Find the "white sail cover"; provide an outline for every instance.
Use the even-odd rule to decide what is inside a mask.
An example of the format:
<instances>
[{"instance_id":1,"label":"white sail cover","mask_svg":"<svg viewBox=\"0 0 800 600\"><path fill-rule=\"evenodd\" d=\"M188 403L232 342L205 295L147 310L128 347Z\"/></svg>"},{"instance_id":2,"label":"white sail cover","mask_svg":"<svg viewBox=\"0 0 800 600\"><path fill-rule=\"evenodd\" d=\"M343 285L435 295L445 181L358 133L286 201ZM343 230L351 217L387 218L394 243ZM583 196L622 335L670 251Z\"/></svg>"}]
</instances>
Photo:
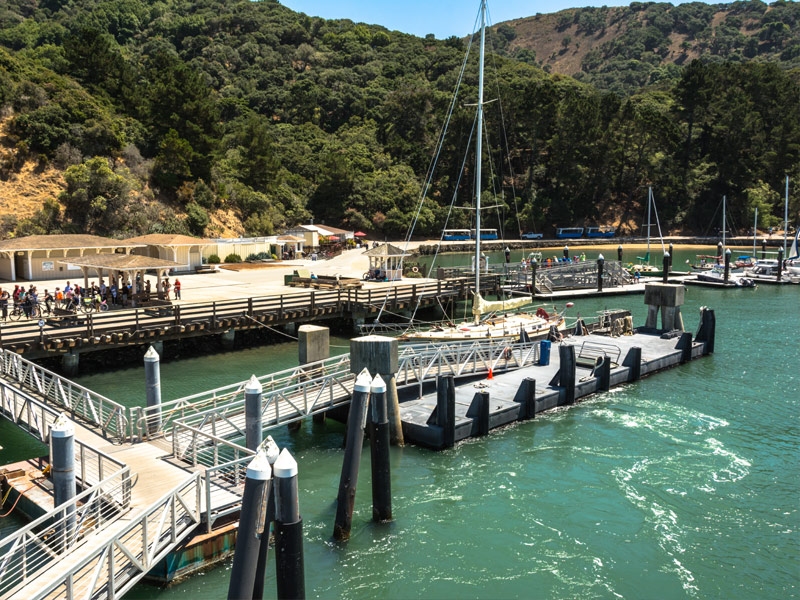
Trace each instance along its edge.
<instances>
[{"instance_id":1,"label":"white sail cover","mask_svg":"<svg viewBox=\"0 0 800 600\"><path fill-rule=\"evenodd\" d=\"M796 235L788 254L787 260L796 260L800 257L800 253L798 250L799 246L798 245L798 241L800 238L800 228L798 228Z\"/></svg>"},{"instance_id":2,"label":"white sail cover","mask_svg":"<svg viewBox=\"0 0 800 600\"><path fill-rule=\"evenodd\" d=\"M523 297L497 301L487 301L478 293L474 294L472 314L477 317L484 314L514 309L531 303L530 297Z\"/></svg>"}]
</instances>

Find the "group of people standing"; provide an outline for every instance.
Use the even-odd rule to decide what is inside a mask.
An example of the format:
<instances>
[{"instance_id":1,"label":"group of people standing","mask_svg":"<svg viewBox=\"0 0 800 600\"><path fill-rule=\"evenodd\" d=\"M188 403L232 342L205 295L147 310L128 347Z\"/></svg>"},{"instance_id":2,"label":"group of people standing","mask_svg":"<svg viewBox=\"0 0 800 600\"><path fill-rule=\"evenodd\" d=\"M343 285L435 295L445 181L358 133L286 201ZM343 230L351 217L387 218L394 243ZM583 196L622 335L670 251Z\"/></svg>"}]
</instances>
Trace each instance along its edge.
<instances>
[{"instance_id":1,"label":"group of people standing","mask_svg":"<svg viewBox=\"0 0 800 600\"><path fill-rule=\"evenodd\" d=\"M27 289L23 286L15 285L12 293L0 287L0 319L9 320L9 310L22 312L26 318L41 317L43 305L45 313L52 313L56 309L75 311L84 302L92 302L96 308L102 304L122 306L133 296L132 284L128 282L119 287L113 281L109 287L101 278L99 282L89 283L88 287L81 287L78 283L72 284L68 280L64 288L56 287L52 293L46 288L41 296L36 286L31 284ZM181 299L181 283L177 278L172 286L167 277L162 284L165 297L169 299L171 290L176 300ZM144 288L146 293L150 294L150 282L146 281Z\"/></svg>"}]
</instances>

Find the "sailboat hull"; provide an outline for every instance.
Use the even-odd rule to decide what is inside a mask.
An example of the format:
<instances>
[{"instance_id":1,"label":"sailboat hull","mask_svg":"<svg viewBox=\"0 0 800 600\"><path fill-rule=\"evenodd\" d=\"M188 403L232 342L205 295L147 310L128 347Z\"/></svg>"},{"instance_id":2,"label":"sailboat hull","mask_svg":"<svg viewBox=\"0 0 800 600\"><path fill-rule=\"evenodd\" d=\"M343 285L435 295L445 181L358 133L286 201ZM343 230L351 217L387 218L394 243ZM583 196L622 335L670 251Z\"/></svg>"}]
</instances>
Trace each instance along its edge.
<instances>
[{"instance_id":1,"label":"sailboat hull","mask_svg":"<svg viewBox=\"0 0 800 600\"><path fill-rule=\"evenodd\" d=\"M551 327L555 326L559 331L563 331L566 327L564 318L559 315L554 315L546 319L528 313L521 313L500 316L478 324L467 322L451 327L439 327L425 331L410 332L400 337L400 341L411 342L451 342L485 340L509 341L518 339L522 330L532 339L544 337L549 333Z\"/></svg>"}]
</instances>

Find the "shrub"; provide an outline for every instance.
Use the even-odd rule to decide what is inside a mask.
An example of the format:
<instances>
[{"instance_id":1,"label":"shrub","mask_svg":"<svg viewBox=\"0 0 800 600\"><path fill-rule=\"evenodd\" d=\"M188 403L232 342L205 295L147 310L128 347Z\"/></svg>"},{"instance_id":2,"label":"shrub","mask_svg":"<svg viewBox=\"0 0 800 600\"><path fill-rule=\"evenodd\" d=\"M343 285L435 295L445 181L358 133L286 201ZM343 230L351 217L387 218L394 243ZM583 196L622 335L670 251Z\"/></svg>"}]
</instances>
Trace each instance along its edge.
<instances>
[{"instance_id":1,"label":"shrub","mask_svg":"<svg viewBox=\"0 0 800 600\"><path fill-rule=\"evenodd\" d=\"M248 262L254 262L260 259L256 253L251 253L246 257L245 261Z\"/></svg>"},{"instance_id":2,"label":"shrub","mask_svg":"<svg viewBox=\"0 0 800 600\"><path fill-rule=\"evenodd\" d=\"M242 263L242 259L238 254L232 253L225 257L225 263Z\"/></svg>"},{"instance_id":3,"label":"shrub","mask_svg":"<svg viewBox=\"0 0 800 600\"><path fill-rule=\"evenodd\" d=\"M213 254L208 257L208 264L219 264L221 261L219 256L215 254Z\"/></svg>"}]
</instances>

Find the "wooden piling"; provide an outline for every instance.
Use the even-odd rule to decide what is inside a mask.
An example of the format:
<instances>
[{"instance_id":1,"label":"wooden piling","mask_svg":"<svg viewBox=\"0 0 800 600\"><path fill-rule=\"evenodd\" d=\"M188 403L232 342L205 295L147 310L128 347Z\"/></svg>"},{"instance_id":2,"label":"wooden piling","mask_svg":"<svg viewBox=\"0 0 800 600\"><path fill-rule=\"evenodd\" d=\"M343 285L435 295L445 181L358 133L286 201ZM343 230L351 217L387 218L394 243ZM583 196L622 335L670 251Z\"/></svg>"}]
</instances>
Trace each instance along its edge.
<instances>
[{"instance_id":1,"label":"wooden piling","mask_svg":"<svg viewBox=\"0 0 800 600\"><path fill-rule=\"evenodd\" d=\"M334 529L334 538L338 541L346 541L350 536L355 499L367 412L368 397L372 379L365 367L357 377L350 406L347 427L347 439L340 480Z\"/></svg>"},{"instance_id":2,"label":"wooden piling","mask_svg":"<svg viewBox=\"0 0 800 600\"><path fill-rule=\"evenodd\" d=\"M626 357L623 362L624 366L629 367L629 372L628 381L631 382L639 380L641 376L642 351L641 347L631 347Z\"/></svg>"},{"instance_id":3,"label":"wooden piling","mask_svg":"<svg viewBox=\"0 0 800 600\"><path fill-rule=\"evenodd\" d=\"M597 290L601 293L603 290L603 281L604 259L604 255L600 254L597 260Z\"/></svg>"},{"instance_id":4,"label":"wooden piling","mask_svg":"<svg viewBox=\"0 0 800 600\"><path fill-rule=\"evenodd\" d=\"M521 395L520 400L522 405L519 412L519 420L526 420L535 418L536 383L536 380L532 378L526 378L522 381L521 388Z\"/></svg>"},{"instance_id":5,"label":"wooden piling","mask_svg":"<svg viewBox=\"0 0 800 600\"><path fill-rule=\"evenodd\" d=\"M692 357L692 334L689 332L683 332L679 340L678 346L681 350L681 364L684 364L690 361Z\"/></svg>"},{"instance_id":6,"label":"wooden piling","mask_svg":"<svg viewBox=\"0 0 800 600\"><path fill-rule=\"evenodd\" d=\"M262 441L262 421L261 416L263 392L263 386L253 373L245 388L245 421L246 447L251 450L256 451Z\"/></svg>"},{"instance_id":7,"label":"wooden piling","mask_svg":"<svg viewBox=\"0 0 800 600\"><path fill-rule=\"evenodd\" d=\"M378 373L372 381L370 389L371 423L370 439L371 455L373 520L379 522L386 522L392 520L391 477L389 444L390 446L390 436L385 383Z\"/></svg>"},{"instance_id":8,"label":"wooden piling","mask_svg":"<svg viewBox=\"0 0 800 600\"><path fill-rule=\"evenodd\" d=\"M488 391L477 391L472 402L477 403L478 436L483 436L488 435L490 428L490 395Z\"/></svg>"},{"instance_id":9,"label":"wooden piling","mask_svg":"<svg viewBox=\"0 0 800 600\"><path fill-rule=\"evenodd\" d=\"M440 375L437 379L437 424L443 429L443 448L450 448L454 446L455 440L455 379L453 375Z\"/></svg>"},{"instance_id":10,"label":"wooden piling","mask_svg":"<svg viewBox=\"0 0 800 600\"><path fill-rule=\"evenodd\" d=\"M258 531L266 531L268 536L269 527L260 522L267 517L263 508L266 504L265 500L271 492L272 471L265 453L259 452L247 467L234 559L231 571L228 595L229 600L251 599L254 595L254 591L257 562L256 558L260 552L261 536Z\"/></svg>"},{"instance_id":11,"label":"wooden piling","mask_svg":"<svg viewBox=\"0 0 800 600\"><path fill-rule=\"evenodd\" d=\"M561 344L559 347L559 358L560 362L559 375L559 386L565 390L565 397L564 404L570 405L574 403L575 399L576 361L575 346L568 344Z\"/></svg>"},{"instance_id":12,"label":"wooden piling","mask_svg":"<svg viewBox=\"0 0 800 600\"><path fill-rule=\"evenodd\" d=\"M610 380L611 360L609 356L605 355L602 357L602 361L595 369L595 374L597 381L597 391L608 391L610 388Z\"/></svg>"},{"instance_id":13,"label":"wooden piling","mask_svg":"<svg viewBox=\"0 0 800 600\"><path fill-rule=\"evenodd\" d=\"M288 451L284 448L274 465L275 529L275 549L277 596L279 600L296 600L305 598L303 546L302 519L300 515L297 479L298 473L297 463Z\"/></svg>"}]
</instances>

